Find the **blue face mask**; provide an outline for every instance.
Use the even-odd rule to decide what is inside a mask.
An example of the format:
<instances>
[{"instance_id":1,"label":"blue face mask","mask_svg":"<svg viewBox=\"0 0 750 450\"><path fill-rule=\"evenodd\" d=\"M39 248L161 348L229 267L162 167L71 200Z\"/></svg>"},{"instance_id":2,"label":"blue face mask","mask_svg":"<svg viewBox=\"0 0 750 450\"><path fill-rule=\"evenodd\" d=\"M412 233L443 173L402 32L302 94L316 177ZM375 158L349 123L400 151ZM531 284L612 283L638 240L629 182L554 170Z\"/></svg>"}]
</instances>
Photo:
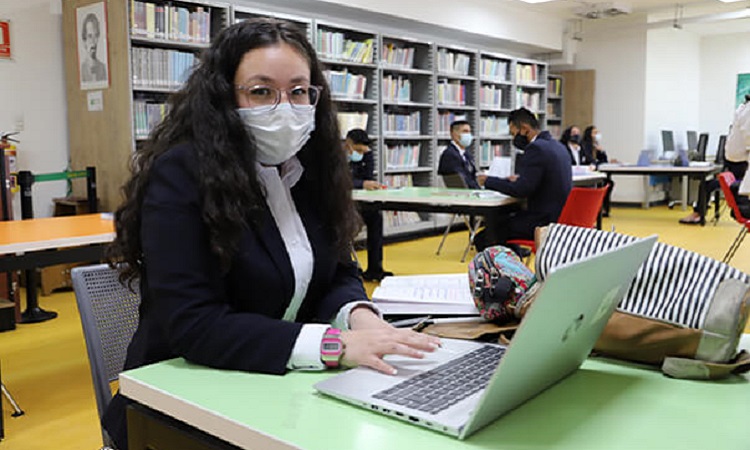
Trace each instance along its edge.
<instances>
[{"instance_id":1,"label":"blue face mask","mask_svg":"<svg viewBox=\"0 0 750 450\"><path fill-rule=\"evenodd\" d=\"M361 162L363 158L364 154L356 151L352 151L352 152L349 156L349 160L354 163Z\"/></svg>"},{"instance_id":2,"label":"blue face mask","mask_svg":"<svg viewBox=\"0 0 750 450\"><path fill-rule=\"evenodd\" d=\"M473 141L473 135L470 133L462 133L460 136L459 140L459 144L465 148L469 146L470 146Z\"/></svg>"}]
</instances>

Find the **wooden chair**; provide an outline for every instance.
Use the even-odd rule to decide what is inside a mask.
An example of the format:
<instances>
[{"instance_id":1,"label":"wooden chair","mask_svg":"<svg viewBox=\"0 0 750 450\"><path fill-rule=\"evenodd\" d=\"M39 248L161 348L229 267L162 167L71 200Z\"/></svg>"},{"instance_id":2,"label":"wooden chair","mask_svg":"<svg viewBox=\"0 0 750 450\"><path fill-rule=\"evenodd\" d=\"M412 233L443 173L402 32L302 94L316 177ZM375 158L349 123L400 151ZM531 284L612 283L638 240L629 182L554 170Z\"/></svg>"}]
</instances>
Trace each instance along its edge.
<instances>
[{"instance_id":1,"label":"wooden chair","mask_svg":"<svg viewBox=\"0 0 750 450\"><path fill-rule=\"evenodd\" d=\"M743 217L736 200L731 190L731 186L736 180L731 171L723 172L718 175L719 183L727 204L733 210L735 220L742 226L739 233L727 251L722 261L728 264L742 243L750 227L750 218Z\"/></svg>"},{"instance_id":2,"label":"wooden chair","mask_svg":"<svg viewBox=\"0 0 750 450\"><path fill-rule=\"evenodd\" d=\"M594 228L602 208L609 186L595 188L573 187L568 197L561 213L556 223L587 228ZM506 242L509 244L514 244L529 249L532 254L536 252L535 240L523 239L513 239Z\"/></svg>"}]
</instances>

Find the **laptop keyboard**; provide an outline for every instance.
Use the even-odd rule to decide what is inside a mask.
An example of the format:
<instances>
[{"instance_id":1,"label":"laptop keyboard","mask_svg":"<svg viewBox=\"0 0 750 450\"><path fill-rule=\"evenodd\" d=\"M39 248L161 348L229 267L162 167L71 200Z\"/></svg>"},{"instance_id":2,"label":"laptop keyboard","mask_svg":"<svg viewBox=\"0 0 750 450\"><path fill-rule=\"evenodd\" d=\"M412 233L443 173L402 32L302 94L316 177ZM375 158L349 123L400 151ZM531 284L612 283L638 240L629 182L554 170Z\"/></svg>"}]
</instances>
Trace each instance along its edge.
<instances>
[{"instance_id":1,"label":"laptop keyboard","mask_svg":"<svg viewBox=\"0 0 750 450\"><path fill-rule=\"evenodd\" d=\"M442 411L486 387L500 360L505 351L503 347L486 345L430 370L403 381L389 388L374 394L374 398L432 414L436 414Z\"/></svg>"}]
</instances>

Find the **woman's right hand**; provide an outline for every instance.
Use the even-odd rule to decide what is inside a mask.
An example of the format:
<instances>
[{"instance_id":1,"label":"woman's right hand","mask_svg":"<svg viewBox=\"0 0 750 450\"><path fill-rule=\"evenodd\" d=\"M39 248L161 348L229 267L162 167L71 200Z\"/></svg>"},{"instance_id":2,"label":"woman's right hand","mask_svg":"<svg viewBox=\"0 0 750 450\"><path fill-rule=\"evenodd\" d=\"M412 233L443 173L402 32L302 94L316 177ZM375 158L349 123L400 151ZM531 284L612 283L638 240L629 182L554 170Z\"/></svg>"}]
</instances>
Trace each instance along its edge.
<instances>
[{"instance_id":1,"label":"woman's right hand","mask_svg":"<svg viewBox=\"0 0 750 450\"><path fill-rule=\"evenodd\" d=\"M424 358L424 352L432 352L440 346L440 341L437 337L419 333L408 329L401 329L388 326L389 327L372 328L343 331L340 336L344 346L344 352L341 359L342 365L350 367L357 366L366 366L387 374L395 375L397 370L383 360L384 355L399 355L419 359Z\"/></svg>"}]
</instances>

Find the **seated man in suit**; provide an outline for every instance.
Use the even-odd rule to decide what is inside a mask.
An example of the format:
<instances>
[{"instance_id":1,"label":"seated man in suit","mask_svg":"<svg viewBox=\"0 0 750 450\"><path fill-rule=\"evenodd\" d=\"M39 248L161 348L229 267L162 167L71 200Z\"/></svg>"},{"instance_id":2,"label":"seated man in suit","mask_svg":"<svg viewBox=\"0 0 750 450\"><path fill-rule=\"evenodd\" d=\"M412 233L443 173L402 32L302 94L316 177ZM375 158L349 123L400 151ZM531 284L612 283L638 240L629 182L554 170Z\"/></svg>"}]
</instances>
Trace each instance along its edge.
<instances>
[{"instance_id":1,"label":"seated man in suit","mask_svg":"<svg viewBox=\"0 0 750 450\"><path fill-rule=\"evenodd\" d=\"M476 178L476 170L473 157L471 153L466 150L471 145L473 138L471 131L471 126L466 120L456 120L450 126L451 141L441 154L439 162L438 173L440 175L459 174L468 188L475 189L479 188Z\"/></svg>"},{"instance_id":2,"label":"seated man in suit","mask_svg":"<svg viewBox=\"0 0 750 450\"><path fill-rule=\"evenodd\" d=\"M477 236L475 242L479 250L491 245L502 244L511 239L534 239L534 228L546 225L557 220L572 188L572 178L570 157L565 147L559 142L553 139L548 131L540 131L537 117L527 109L521 108L511 112L508 118L508 122L514 146L524 152L516 157L516 174L506 178L479 175L478 180L480 185L513 197L527 199L526 208L486 216L487 224L481 236Z\"/></svg>"},{"instance_id":3,"label":"seated man in suit","mask_svg":"<svg viewBox=\"0 0 750 450\"><path fill-rule=\"evenodd\" d=\"M372 142L364 129L352 129L347 134L344 146L348 153L354 188L358 189L373 190L380 189L381 185L374 179L374 158L369 146ZM393 276L392 272L385 271L382 266L383 254L383 220L381 212L377 209L359 205L360 213L366 226L368 265L367 270L362 273L362 279L369 281L378 281L387 276Z\"/></svg>"}]
</instances>

